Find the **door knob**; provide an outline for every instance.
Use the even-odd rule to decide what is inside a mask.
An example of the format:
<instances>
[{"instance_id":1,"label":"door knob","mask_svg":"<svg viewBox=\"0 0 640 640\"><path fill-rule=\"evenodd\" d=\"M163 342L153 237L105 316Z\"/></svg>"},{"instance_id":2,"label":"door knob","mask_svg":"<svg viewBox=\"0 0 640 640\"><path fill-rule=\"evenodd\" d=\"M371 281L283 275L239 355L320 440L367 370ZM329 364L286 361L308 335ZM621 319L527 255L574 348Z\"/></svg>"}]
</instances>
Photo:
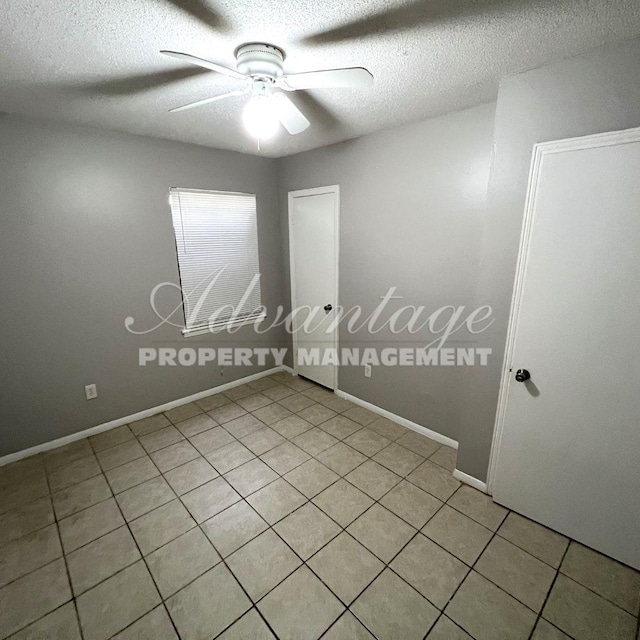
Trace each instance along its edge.
<instances>
[{"instance_id":1,"label":"door knob","mask_svg":"<svg viewBox=\"0 0 640 640\"><path fill-rule=\"evenodd\" d=\"M516 381L520 382L524 382L527 380L529 380L531 376L529 371L525 369L518 369L515 376Z\"/></svg>"},{"instance_id":2,"label":"door knob","mask_svg":"<svg viewBox=\"0 0 640 640\"><path fill-rule=\"evenodd\" d=\"M332 309L333 308L331 304L328 304L324 306L324 307L325 312L329 313Z\"/></svg>"}]
</instances>

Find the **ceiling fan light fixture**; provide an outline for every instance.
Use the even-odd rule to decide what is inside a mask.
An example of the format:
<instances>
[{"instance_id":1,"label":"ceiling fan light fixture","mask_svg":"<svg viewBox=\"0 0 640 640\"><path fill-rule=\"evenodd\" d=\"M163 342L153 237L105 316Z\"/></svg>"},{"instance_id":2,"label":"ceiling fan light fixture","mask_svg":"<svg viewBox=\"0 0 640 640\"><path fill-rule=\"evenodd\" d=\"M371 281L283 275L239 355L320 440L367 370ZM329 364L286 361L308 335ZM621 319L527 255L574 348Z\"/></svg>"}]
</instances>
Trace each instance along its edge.
<instances>
[{"instance_id":1,"label":"ceiling fan light fixture","mask_svg":"<svg viewBox=\"0 0 640 640\"><path fill-rule=\"evenodd\" d=\"M243 112L243 122L246 129L251 136L259 140L268 140L274 137L278 131L279 127L279 119L275 111L271 96L261 95L253 95L246 105Z\"/></svg>"}]
</instances>

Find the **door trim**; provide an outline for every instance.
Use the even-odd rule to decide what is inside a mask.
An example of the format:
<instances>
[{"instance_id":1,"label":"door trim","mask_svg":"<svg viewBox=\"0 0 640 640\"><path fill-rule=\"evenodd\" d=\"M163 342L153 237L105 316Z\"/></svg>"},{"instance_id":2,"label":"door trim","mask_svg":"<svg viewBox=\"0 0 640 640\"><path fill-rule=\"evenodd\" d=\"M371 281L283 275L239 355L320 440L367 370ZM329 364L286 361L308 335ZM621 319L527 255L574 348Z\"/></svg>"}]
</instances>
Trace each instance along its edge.
<instances>
[{"instance_id":1,"label":"door trim","mask_svg":"<svg viewBox=\"0 0 640 640\"><path fill-rule=\"evenodd\" d=\"M521 235L510 312L495 422L489 464L487 483L488 493L492 495L496 477L507 407L509 386L511 382L512 359L517 331L533 227L535 216L541 170L545 156L553 154L640 142L640 127L629 129L539 143L535 144L533 148Z\"/></svg>"},{"instance_id":2,"label":"door trim","mask_svg":"<svg viewBox=\"0 0 640 640\"><path fill-rule=\"evenodd\" d=\"M340 237L340 185L329 185L329 186L291 191L288 194L288 215L290 280L291 306L292 310L297 307L295 290L295 246L292 226L293 200L297 197L304 197L327 194L335 195L334 224L335 231L334 244L335 268L335 285L336 299L334 303L337 309L339 302L339 259ZM298 375L297 353L298 345L296 319L294 315L292 328L293 358L293 369L294 375ZM338 380L339 364L334 367L333 384L332 390L338 389ZM334 335L333 348L338 350L339 334L339 329L337 328Z\"/></svg>"}]
</instances>

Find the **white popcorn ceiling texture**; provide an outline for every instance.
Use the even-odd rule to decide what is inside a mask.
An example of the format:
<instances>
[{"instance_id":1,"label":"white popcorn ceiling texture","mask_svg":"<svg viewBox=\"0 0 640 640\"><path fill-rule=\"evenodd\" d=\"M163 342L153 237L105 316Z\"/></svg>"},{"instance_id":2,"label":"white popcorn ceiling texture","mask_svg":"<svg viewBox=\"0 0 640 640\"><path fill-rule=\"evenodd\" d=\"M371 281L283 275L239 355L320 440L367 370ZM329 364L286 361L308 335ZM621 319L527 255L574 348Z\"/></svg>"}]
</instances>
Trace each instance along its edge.
<instances>
[{"instance_id":1,"label":"white popcorn ceiling texture","mask_svg":"<svg viewBox=\"0 0 640 640\"><path fill-rule=\"evenodd\" d=\"M10 0L4 3L0 28L0 111L54 119L274 157L283 156L353 138L371 132L426 118L496 99L500 78L556 59L571 56L608 42L640 35L640 1L631 0L219 0ZM375 76L374 86L366 89L338 89L297 92L291 96L312 122L310 129L294 137L283 132L259 151L240 123L245 96L170 115L168 108L238 88L237 81L160 56L159 49L183 51L234 67L234 51L240 44L263 40L286 50L285 71L296 72L347 66L366 66Z\"/></svg>"}]
</instances>

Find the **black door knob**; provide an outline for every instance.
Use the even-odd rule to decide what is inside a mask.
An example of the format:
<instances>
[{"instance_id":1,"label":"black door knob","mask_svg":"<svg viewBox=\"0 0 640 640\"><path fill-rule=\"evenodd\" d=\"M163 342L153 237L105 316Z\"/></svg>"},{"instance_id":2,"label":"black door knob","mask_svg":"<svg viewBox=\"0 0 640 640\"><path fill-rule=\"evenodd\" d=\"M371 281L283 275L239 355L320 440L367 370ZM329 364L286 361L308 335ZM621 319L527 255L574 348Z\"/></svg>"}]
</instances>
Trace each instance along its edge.
<instances>
[{"instance_id":1,"label":"black door knob","mask_svg":"<svg viewBox=\"0 0 640 640\"><path fill-rule=\"evenodd\" d=\"M328 304L324 306L324 307L325 312L329 313L332 309L333 308L331 304Z\"/></svg>"},{"instance_id":2,"label":"black door knob","mask_svg":"<svg viewBox=\"0 0 640 640\"><path fill-rule=\"evenodd\" d=\"M518 369L515 376L516 381L521 382L523 382L530 379L531 376L528 370L524 369Z\"/></svg>"}]
</instances>

